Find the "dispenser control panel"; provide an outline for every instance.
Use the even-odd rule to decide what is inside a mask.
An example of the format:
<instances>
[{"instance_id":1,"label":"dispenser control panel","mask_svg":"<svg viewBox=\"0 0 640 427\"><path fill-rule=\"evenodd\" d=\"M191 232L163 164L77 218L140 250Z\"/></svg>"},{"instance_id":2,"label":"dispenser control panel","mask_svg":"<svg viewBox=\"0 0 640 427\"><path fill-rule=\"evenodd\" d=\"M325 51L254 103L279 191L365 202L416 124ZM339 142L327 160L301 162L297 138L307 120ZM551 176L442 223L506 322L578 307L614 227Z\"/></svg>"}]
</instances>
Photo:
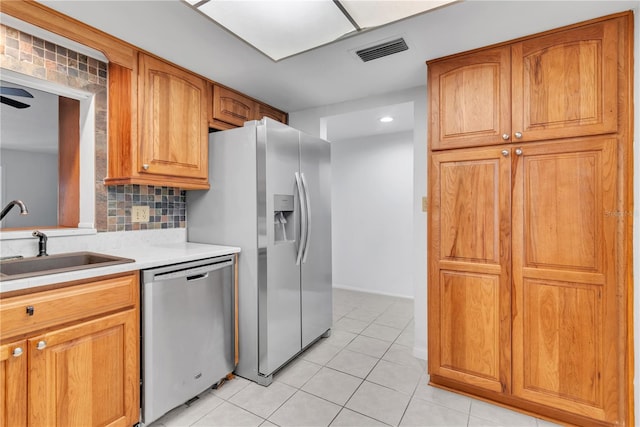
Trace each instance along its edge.
<instances>
[{"instance_id":1,"label":"dispenser control panel","mask_svg":"<svg viewBox=\"0 0 640 427\"><path fill-rule=\"evenodd\" d=\"M286 195L274 194L274 206L273 211L294 211L294 199L293 195Z\"/></svg>"}]
</instances>

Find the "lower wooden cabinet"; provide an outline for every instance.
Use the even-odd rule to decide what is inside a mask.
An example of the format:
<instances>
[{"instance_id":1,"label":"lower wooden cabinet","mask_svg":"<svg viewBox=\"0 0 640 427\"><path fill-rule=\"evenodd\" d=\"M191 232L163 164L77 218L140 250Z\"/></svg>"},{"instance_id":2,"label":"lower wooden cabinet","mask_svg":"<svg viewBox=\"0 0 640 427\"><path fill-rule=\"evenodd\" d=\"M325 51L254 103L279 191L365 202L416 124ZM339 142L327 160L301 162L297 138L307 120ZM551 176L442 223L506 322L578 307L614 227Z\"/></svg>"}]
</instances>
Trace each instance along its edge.
<instances>
[{"instance_id":1,"label":"lower wooden cabinet","mask_svg":"<svg viewBox=\"0 0 640 427\"><path fill-rule=\"evenodd\" d=\"M432 384L462 391L565 422L581 425L623 425L627 416L620 414L625 404L625 336L620 333L624 320L625 305L620 297L623 286L617 279L617 264L619 221L613 213L621 211L616 195L619 140L614 136L599 136L540 143L437 152L431 153L430 182L429 347L429 369Z\"/></svg>"},{"instance_id":2,"label":"lower wooden cabinet","mask_svg":"<svg viewBox=\"0 0 640 427\"><path fill-rule=\"evenodd\" d=\"M137 273L124 276L97 280L57 290L68 295L77 289L78 304L84 302L85 314L81 318L71 310L71 321L43 329L38 324L38 315L48 318L46 307L38 303L39 293L56 293L56 290L0 299L0 314L4 317L20 303L33 307L33 315L25 314L25 321L32 326L30 331L19 335L19 339L0 345L0 382L2 413L0 417L0 426L132 426L139 421L139 348L138 279ZM95 283L103 288L113 284L115 288L122 288L123 282L128 282L131 297L137 301L133 304L125 303L119 308L97 316L92 311L92 296L89 287ZM3 341L10 336L11 332L3 330Z\"/></svg>"},{"instance_id":3,"label":"lower wooden cabinet","mask_svg":"<svg viewBox=\"0 0 640 427\"><path fill-rule=\"evenodd\" d=\"M6 344L0 346L0 427L27 426L27 370L26 341L23 340Z\"/></svg>"}]
</instances>

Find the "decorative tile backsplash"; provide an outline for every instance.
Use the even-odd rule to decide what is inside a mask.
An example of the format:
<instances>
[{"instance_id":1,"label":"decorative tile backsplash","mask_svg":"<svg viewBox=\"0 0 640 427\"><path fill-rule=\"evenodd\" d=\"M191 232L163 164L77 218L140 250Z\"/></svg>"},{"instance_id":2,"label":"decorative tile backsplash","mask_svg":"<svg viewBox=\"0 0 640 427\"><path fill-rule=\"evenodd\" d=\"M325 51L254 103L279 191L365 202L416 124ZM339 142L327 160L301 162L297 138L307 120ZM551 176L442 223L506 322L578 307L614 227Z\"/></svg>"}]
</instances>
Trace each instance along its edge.
<instances>
[{"instance_id":1,"label":"decorative tile backsplash","mask_svg":"<svg viewBox=\"0 0 640 427\"><path fill-rule=\"evenodd\" d=\"M88 83L95 84L106 88L107 82L107 64L103 62L13 28L0 25L0 53L4 56L2 66L28 75L78 88L84 88Z\"/></svg>"},{"instance_id":2,"label":"decorative tile backsplash","mask_svg":"<svg viewBox=\"0 0 640 427\"><path fill-rule=\"evenodd\" d=\"M175 188L140 185L119 185L108 187L107 208L108 231L120 231L175 228L184 228L186 224L186 191ZM149 223L133 223L131 212L133 206L149 206Z\"/></svg>"},{"instance_id":3,"label":"decorative tile backsplash","mask_svg":"<svg viewBox=\"0 0 640 427\"><path fill-rule=\"evenodd\" d=\"M117 231L170 228L184 228L186 224L186 192L177 188L131 185L105 186L103 182L107 174L107 134L108 130L107 107L108 64L98 60L10 27L0 24L0 65L4 68L34 77L94 93L95 97L95 227L100 231ZM136 205L145 205L150 207L149 223L132 223L131 207Z\"/></svg>"}]
</instances>

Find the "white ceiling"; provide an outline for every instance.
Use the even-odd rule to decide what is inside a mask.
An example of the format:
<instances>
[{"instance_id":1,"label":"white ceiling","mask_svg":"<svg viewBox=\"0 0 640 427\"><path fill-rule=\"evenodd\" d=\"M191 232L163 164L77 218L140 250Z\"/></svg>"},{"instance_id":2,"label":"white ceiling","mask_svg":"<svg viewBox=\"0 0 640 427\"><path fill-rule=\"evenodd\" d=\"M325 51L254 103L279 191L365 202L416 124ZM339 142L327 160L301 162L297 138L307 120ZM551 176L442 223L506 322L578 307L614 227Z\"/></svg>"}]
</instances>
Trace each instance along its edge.
<instances>
[{"instance_id":1,"label":"white ceiling","mask_svg":"<svg viewBox=\"0 0 640 427\"><path fill-rule=\"evenodd\" d=\"M38 0L43 4L211 79L238 90L285 111L291 112L394 92L426 85L426 60L472 49L612 13L634 9L640 11L640 0L568 1L497 1L463 0L387 25L358 33L335 42L276 62L216 24L181 0L134 0L124 1L102 0ZM404 104L394 105L327 118L328 139L334 141L382 133L413 130L413 106ZM354 52L399 37L406 39L409 50L365 63ZM391 3L423 1L419 0L358 0L386 8ZM394 110L396 122L383 127L376 119Z\"/></svg>"},{"instance_id":2,"label":"white ceiling","mask_svg":"<svg viewBox=\"0 0 640 427\"><path fill-rule=\"evenodd\" d=\"M412 16L456 0L433 0L382 2L351 0L319 0L307 1L273 0L266 1L256 0L230 1L224 0L186 0L193 7L276 61L316 48L363 29L372 28Z\"/></svg>"},{"instance_id":3,"label":"white ceiling","mask_svg":"<svg viewBox=\"0 0 640 427\"><path fill-rule=\"evenodd\" d=\"M455 3L394 23L355 35L328 45L276 62L270 59L196 11L181 0L114 1L106 0L84 1L46 1L40 1L50 7L214 80L289 112L392 92L426 84L426 60L498 42L615 12L638 8L640 1L464 1ZM365 63L355 56L354 51L397 36L403 36L409 46L408 51Z\"/></svg>"}]
</instances>

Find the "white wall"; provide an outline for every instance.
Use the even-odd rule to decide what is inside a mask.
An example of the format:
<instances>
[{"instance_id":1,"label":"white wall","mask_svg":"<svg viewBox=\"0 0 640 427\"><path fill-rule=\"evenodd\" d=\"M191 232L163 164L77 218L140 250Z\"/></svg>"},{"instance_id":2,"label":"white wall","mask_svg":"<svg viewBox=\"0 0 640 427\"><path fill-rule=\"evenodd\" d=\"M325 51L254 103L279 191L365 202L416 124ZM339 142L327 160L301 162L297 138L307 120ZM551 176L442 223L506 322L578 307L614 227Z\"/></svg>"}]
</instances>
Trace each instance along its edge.
<instances>
[{"instance_id":1,"label":"white wall","mask_svg":"<svg viewBox=\"0 0 640 427\"><path fill-rule=\"evenodd\" d=\"M13 208L2 221L2 227L21 227L51 225L57 225L58 191L58 153L51 153L2 149L0 153L0 160L2 175L0 179L0 183L2 190L2 199L0 203L4 207L6 203L16 199L23 200L30 214L25 216L19 215L20 210L17 206Z\"/></svg>"},{"instance_id":2,"label":"white wall","mask_svg":"<svg viewBox=\"0 0 640 427\"><path fill-rule=\"evenodd\" d=\"M412 139L413 149L413 188L411 212L412 229L411 252L411 263L414 304L415 334L413 354L426 360L426 344L427 340L426 321L426 214L421 211L421 198L426 195L426 143L427 139L426 128L426 86L420 86L399 92L336 104L290 113L289 121L292 126L313 135L321 136L322 128L326 117L408 102L412 102L414 106L414 120L415 126ZM333 186L337 185L337 180L332 177Z\"/></svg>"},{"instance_id":3,"label":"white wall","mask_svg":"<svg viewBox=\"0 0 640 427\"><path fill-rule=\"evenodd\" d=\"M335 287L413 298L412 262L413 131L331 142L332 194L332 247L333 281Z\"/></svg>"}]
</instances>

